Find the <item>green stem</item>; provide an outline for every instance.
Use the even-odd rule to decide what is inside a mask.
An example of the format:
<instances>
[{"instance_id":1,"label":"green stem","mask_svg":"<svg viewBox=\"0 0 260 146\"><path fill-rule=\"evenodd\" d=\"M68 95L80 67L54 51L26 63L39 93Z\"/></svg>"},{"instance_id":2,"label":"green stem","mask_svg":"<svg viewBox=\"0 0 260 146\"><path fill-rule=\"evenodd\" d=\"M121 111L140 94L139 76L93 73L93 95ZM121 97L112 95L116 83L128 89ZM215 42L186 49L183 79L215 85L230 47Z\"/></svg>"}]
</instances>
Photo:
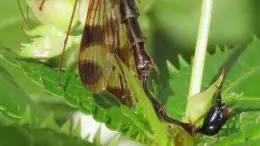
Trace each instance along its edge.
<instances>
[{"instance_id":1,"label":"green stem","mask_svg":"<svg viewBox=\"0 0 260 146\"><path fill-rule=\"evenodd\" d=\"M135 75L134 77L133 75L126 66L122 63L121 65L126 76L126 79L128 83L130 88L134 94L136 99L142 108L143 110L143 112L153 132L154 136L154 144L160 146L166 146L168 141L167 132L167 130L163 124L161 123L156 114L153 107L152 107L151 103L148 98L144 92L143 88Z\"/></svg>"},{"instance_id":2,"label":"green stem","mask_svg":"<svg viewBox=\"0 0 260 146\"><path fill-rule=\"evenodd\" d=\"M203 0L202 4L202 8L201 13L200 22L197 40L195 52L195 54L193 62L192 75L190 84L189 95L188 97L190 97L200 92L204 66L207 48L208 38L209 31L211 18L213 2L213 0Z\"/></svg>"},{"instance_id":3,"label":"green stem","mask_svg":"<svg viewBox=\"0 0 260 146\"><path fill-rule=\"evenodd\" d=\"M201 85L205 60L207 49L208 38L210 25L211 17L212 14L213 0L203 0L202 3L201 13L199 29L198 33L196 46L194 59L193 61L192 74L191 79L189 92L188 97L188 101L189 103L190 99L191 96L199 93L201 89ZM187 111L186 114L188 114Z\"/></svg>"}]
</instances>

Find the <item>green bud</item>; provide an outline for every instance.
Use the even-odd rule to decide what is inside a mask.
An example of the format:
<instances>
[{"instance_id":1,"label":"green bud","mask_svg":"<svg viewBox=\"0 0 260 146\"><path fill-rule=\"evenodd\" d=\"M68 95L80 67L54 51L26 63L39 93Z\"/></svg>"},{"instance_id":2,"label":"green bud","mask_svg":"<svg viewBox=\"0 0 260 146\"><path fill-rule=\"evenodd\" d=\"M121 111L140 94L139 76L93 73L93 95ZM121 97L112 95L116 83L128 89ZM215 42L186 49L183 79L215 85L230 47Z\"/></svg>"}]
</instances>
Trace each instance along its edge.
<instances>
[{"instance_id":1,"label":"green bud","mask_svg":"<svg viewBox=\"0 0 260 146\"><path fill-rule=\"evenodd\" d=\"M195 123L204 116L208 112L212 105L212 101L217 90L217 87L220 87L221 83L222 84L224 76L224 72L222 72L218 79L207 89L204 91L191 97L190 100L191 101L188 101L186 117L185 116L185 120Z\"/></svg>"},{"instance_id":2,"label":"green bud","mask_svg":"<svg viewBox=\"0 0 260 146\"><path fill-rule=\"evenodd\" d=\"M32 8L34 13L36 17L42 24L49 25L53 25L59 29L64 32L68 29L68 25L70 21L75 0L46 0L41 10L39 8L41 4L42 0L32 0ZM79 13L75 13L75 14L72 26L74 26L79 19L78 14Z\"/></svg>"},{"instance_id":3,"label":"green bud","mask_svg":"<svg viewBox=\"0 0 260 146\"><path fill-rule=\"evenodd\" d=\"M20 57L37 58L44 59L51 58L57 56L61 54L63 50L64 42L66 35L66 34L60 31L53 26L45 25L43 25L29 31L25 30L25 33L32 37L31 42L32 43L21 43L21 50L23 50L19 52ZM76 45L79 45L81 37L82 36L69 36L69 38L66 46L65 51L72 47Z\"/></svg>"}]
</instances>

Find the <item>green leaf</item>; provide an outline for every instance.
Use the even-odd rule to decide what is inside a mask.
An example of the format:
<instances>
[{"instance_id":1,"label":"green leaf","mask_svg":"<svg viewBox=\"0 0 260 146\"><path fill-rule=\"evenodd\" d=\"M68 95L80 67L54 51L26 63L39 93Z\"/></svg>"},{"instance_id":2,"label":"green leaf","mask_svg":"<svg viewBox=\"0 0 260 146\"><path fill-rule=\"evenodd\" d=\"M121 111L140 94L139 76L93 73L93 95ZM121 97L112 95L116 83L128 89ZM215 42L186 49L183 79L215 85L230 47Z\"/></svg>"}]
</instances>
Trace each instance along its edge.
<instances>
[{"instance_id":1,"label":"green leaf","mask_svg":"<svg viewBox=\"0 0 260 146\"><path fill-rule=\"evenodd\" d=\"M46 112L39 104L34 101L33 102L22 89L12 80L11 76L6 73L6 71L1 71L0 73L0 77L1 83L0 88L2 92L0 92L0 109L10 116L13 117L17 118L21 118L25 112L27 107L30 108L31 114L36 118L40 120L44 118L46 116Z\"/></svg>"},{"instance_id":2,"label":"green leaf","mask_svg":"<svg viewBox=\"0 0 260 146\"><path fill-rule=\"evenodd\" d=\"M101 145L101 127L98 127L100 128L96 131L93 142L95 143L93 144L100 145Z\"/></svg>"},{"instance_id":3,"label":"green leaf","mask_svg":"<svg viewBox=\"0 0 260 146\"><path fill-rule=\"evenodd\" d=\"M219 73L222 68L225 68L226 72L225 76L224 85L222 92L222 96L225 103L230 105L230 106L235 104L231 103L236 101L234 100L243 97L241 96L251 98L260 97L260 91L256 89L260 79L259 72L260 63L257 58L260 54L260 50L258 49L260 46L260 40L254 40L247 48L243 50L239 49L227 50L226 48L224 52L218 51L221 49L217 48L216 54L210 55L208 54L206 59L205 70L203 78L203 88L207 87L214 81L216 77ZM175 117L183 117L184 115L187 96L190 79L191 67L187 66L186 62L181 61L179 72L168 62L168 67L171 79L170 80L171 89L173 90L175 96L170 96L167 102L167 108L170 113ZM245 110L250 110L249 108L255 111L257 105L253 107L251 106L246 108L242 107ZM239 110L240 108L236 106L235 110Z\"/></svg>"},{"instance_id":4,"label":"green leaf","mask_svg":"<svg viewBox=\"0 0 260 146\"><path fill-rule=\"evenodd\" d=\"M40 127L43 128L47 128L51 129L55 131L58 131L59 129L59 128L55 121L52 113L49 113L49 114L45 120L45 121L42 122Z\"/></svg>"},{"instance_id":5,"label":"green leaf","mask_svg":"<svg viewBox=\"0 0 260 146\"><path fill-rule=\"evenodd\" d=\"M259 91L257 86L256 86L260 81L259 74L260 76L260 65L258 57L259 57L260 53L259 47L260 45L260 41L257 39L252 42L252 43L248 45L246 49L242 51L238 58L236 58L231 61L236 61L232 66L229 71L225 82L226 83L226 87L223 93L223 95L227 95L233 93L243 93L243 95L248 96L256 96L260 95L260 91ZM238 51L233 53L240 53L239 50Z\"/></svg>"},{"instance_id":6,"label":"green leaf","mask_svg":"<svg viewBox=\"0 0 260 146\"><path fill-rule=\"evenodd\" d=\"M122 135L118 134L113 138L112 137L112 141L111 139L108 144L105 146L118 146L119 141L121 136Z\"/></svg>"},{"instance_id":7,"label":"green leaf","mask_svg":"<svg viewBox=\"0 0 260 146\"><path fill-rule=\"evenodd\" d=\"M95 145L81 138L80 139L80 135L70 134L72 133L68 130L72 127L71 123L72 124L70 120L66 121L64 125L61 127L59 127L53 117L52 113L49 113L47 117L44 119L40 121L36 119L37 120L31 121L33 120L25 120L27 119L31 119L36 118L31 115L29 110L26 110L24 117L23 117L18 120L8 119L4 115L0 114L1 121L0 126L0 145L36 145L60 145L64 146L68 145ZM64 129L66 129L65 133ZM8 120L8 122L5 121ZM15 140L12 139L15 138Z\"/></svg>"},{"instance_id":8,"label":"green leaf","mask_svg":"<svg viewBox=\"0 0 260 146\"><path fill-rule=\"evenodd\" d=\"M247 140L243 142L231 145L234 146L251 146L258 145L260 141L260 140L258 137L257 139L253 139Z\"/></svg>"},{"instance_id":9,"label":"green leaf","mask_svg":"<svg viewBox=\"0 0 260 146\"><path fill-rule=\"evenodd\" d=\"M7 146L17 146L24 145L37 146L41 145L56 146L58 145L63 146L72 146L70 145L77 146L95 146L95 145L82 139L78 137L73 137L69 135L64 135L66 134L56 132L51 129L41 129L33 128L27 125L22 126L16 125L11 125L9 126L0 126L0 145Z\"/></svg>"},{"instance_id":10,"label":"green leaf","mask_svg":"<svg viewBox=\"0 0 260 146\"><path fill-rule=\"evenodd\" d=\"M71 123L72 123L70 119L66 121L60 128L60 132L63 133L67 134L67 135L71 134Z\"/></svg>"},{"instance_id":11,"label":"green leaf","mask_svg":"<svg viewBox=\"0 0 260 146\"><path fill-rule=\"evenodd\" d=\"M118 106L120 105L120 101L112 94L108 92L103 91L103 92L98 93L94 93L93 96L94 100L95 98L96 103L100 105L105 108L110 108L114 106Z\"/></svg>"},{"instance_id":12,"label":"green leaf","mask_svg":"<svg viewBox=\"0 0 260 146\"><path fill-rule=\"evenodd\" d=\"M220 141L216 144L213 146L231 145L243 143L248 142L253 140L254 141L255 139L259 139L260 137L260 124L258 123L254 123L256 124L251 124L243 128L229 136Z\"/></svg>"},{"instance_id":13,"label":"green leaf","mask_svg":"<svg viewBox=\"0 0 260 146\"><path fill-rule=\"evenodd\" d=\"M256 39L244 49L229 49L225 48L222 52L220 48L216 48L216 52L212 55L208 54L206 58L206 63L204 69L205 71L203 77L203 89L208 88L216 79L219 74L221 69L224 68L226 73L225 73L222 92L222 97L225 104L232 110L233 116L241 112L256 111L260 110L259 97L260 99L260 92L257 88L260 80L260 64L258 58L260 55L260 40ZM167 103L167 110L171 116L178 119L182 119L185 115L186 109L187 98L189 87L191 71L191 67L181 58L179 58L180 65L180 69L178 70L172 65L168 62L168 68L170 76L170 87L174 94L169 96ZM222 128L223 130L220 135L220 137L225 137L228 130L231 134L243 126L253 123L252 122L251 118L254 113L250 112L243 117L243 123L239 124L238 120L234 118L229 121L233 126L232 128ZM198 102L204 102L207 100L201 100L203 101L191 102L188 108L192 111L192 107L196 107ZM210 139L211 138L206 138L206 141ZM213 99L212 106L214 103Z\"/></svg>"},{"instance_id":14,"label":"green leaf","mask_svg":"<svg viewBox=\"0 0 260 146\"><path fill-rule=\"evenodd\" d=\"M120 131L125 135L131 138L136 139L139 133L139 139L144 143L149 143L153 140L150 131L151 131L149 126L143 126L148 123L146 123L143 117L143 115L139 115L135 113L128 107L123 111L120 106L113 106L118 104L115 99L108 104L114 105L109 108L104 108L104 105L100 106L94 99L91 92L86 89L82 84L79 75L71 71L62 71L62 88L57 87L57 69L48 65L33 60L27 59L28 60L21 59L10 52L4 49L0 49L1 57L7 62L9 66L16 66L34 82L41 87L45 89L50 93L57 96L65 99L66 103L75 108L78 108L87 114L91 114L97 121L104 122L106 126L114 130Z\"/></svg>"},{"instance_id":15,"label":"green leaf","mask_svg":"<svg viewBox=\"0 0 260 146\"><path fill-rule=\"evenodd\" d=\"M72 131L72 135L80 137L81 135L81 120L78 120L75 126L76 127L73 127Z\"/></svg>"},{"instance_id":16,"label":"green leaf","mask_svg":"<svg viewBox=\"0 0 260 146\"><path fill-rule=\"evenodd\" d=\"M7 115L2 112L0 114L0 125L6 126L14 124L16 121L11 117Z\"/></svg>"},{"instance_id":17,"label":"green leaf","mask_svg":"<svg viewBox=\"0 0 260 146\"><path fill-rule=\"evenodd\" d=\"M30 31L24 30L26 34L32 37L30 43L21 43L20 46L20 50L22 51L18 51L19 56L24 57L31 58L35 58L46 59L55 57L62 54L63 49L64 45L64 39L66 38L66 34L60 31L56 28L54 26L46 25L42 25ZM80 42L81 36L70 36L72 35L68 36L68 41L66 45L65 51L66 51L71 48L75 45L78 45Z\"/></svg>"},{"instance_id":18,"label":"green leaf","mask_svg":"<svg viewBox=\"0 0 260 146\"><path fill-rule=\"evenodd\" d=\"M170 88L174 93L174 96L170 95L168 98L166 105L167 110L169 113L169 114L178 119L181 119L185 114L185 110L186 102L188 94L190 78L191 74L191 67L187 66L187 62L184 61L181 57L179 57L180 63L180 69L178 70L169 62L167 62L168 69L170 78L169 80L169 84Z\"/></svg>"}]
</instances>

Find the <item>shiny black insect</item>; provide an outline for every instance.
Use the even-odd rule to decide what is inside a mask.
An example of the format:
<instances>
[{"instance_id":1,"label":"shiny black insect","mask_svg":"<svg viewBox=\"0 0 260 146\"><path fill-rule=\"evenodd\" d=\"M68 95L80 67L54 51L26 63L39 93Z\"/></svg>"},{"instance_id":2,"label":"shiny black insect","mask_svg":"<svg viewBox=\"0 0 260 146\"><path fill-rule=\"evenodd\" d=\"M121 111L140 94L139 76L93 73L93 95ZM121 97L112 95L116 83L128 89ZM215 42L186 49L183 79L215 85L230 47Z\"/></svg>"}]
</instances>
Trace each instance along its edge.
<instances>
[{"instance_id":1,"label":"shiny black insect","mask_svg":"<svg viewBox=\"0 0 260 146\"><path fill-rule=\"evenodd\" d=\"M206 115L203 122L202 126L199 128L195 127L195 126L188 123L185 123L181 121L172 118L167 114L165 109L164 106L151 95L149 90L147 86L148 79L147 75L144 79L143 86L145 92L154 106L155 111L156 111L158 116L159 116L166 121L180 126L187 131L190 135L194 136L198 133L201 133L207 135L213 135L217 134L220 130L221 128L230 117L230 112L228 108L225 104L222 104L221 92L222 84L219 88L218 86L215 94L216 102L217 103L213 106L211 108Z\"/></svg>"},{"instance_id":2,"label":"shiny black insect","mask_svg":"<svg viewBox=\"0 0 260 146\"><path fill-rule=\"evenodd\" d=\"M220 130L221 128L230 117L230 112L228 108L225 104L222 104L221 93L221 87L217 87L218 89L215 96L216 98L216 105L212 107L211 108L205 117L203 123L202 127L196 129L196 132L199 132L206 135L213 135L217 134Z\"/></svg>"}]
</instances>

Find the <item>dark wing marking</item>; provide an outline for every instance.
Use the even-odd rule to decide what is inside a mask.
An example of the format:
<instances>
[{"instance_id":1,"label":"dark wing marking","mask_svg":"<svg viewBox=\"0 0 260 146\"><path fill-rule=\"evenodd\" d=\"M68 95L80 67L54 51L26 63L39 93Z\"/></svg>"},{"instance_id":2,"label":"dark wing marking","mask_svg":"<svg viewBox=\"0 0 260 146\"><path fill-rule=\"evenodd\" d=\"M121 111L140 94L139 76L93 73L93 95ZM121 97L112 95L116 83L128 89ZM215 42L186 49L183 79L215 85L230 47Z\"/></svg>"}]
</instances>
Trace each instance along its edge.
<instances>
[{"instance_id":1,"label":"dark wing marking","mask_svg":"<svg viewBox=\"0 0 260 146\"><path fill-rule=\"evenodd\" d=\"M79 62L78 60L80 76L83 83L87 88L95 92L99 92L105 90L109 91L119 98L122 102L126 102L130 96L130 92L126 86L126 82L123 71L120 69L118 61L122 61L126 66L133 70L135 70L134 62L129 43L127 39L126 33L125 26L121 24L121 20L119 4L121 2L118 0L90 0L86 22L81 42L79 54Z\"/></svg>"}]
</instances>

